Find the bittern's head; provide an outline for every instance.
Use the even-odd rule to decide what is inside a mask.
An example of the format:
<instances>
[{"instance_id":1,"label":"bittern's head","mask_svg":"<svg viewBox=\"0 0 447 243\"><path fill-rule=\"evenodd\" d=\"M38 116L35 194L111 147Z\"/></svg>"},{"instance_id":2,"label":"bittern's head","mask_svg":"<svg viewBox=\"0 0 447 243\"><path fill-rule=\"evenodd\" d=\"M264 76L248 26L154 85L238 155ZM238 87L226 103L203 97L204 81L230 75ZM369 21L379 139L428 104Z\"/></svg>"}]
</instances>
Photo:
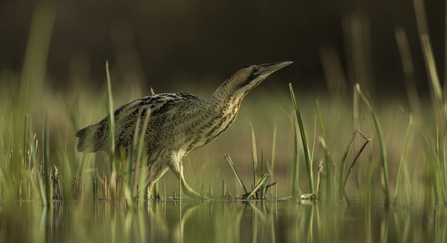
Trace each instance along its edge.
<instances>
[{"instance_id":1,"label":"bittern's head","mask_svg":"<svg viewBox=\"0 0 447 243\"><path fill-rule=\"evenodd\" d=\"M294 62L290 61L283 61L281 62L271 63L267 64L251 65L243 68L238 71L234 74L221 85L216 91L215 95L221 96L220 98L232 96L243 97L251 90L257 86L265 79L274 72Z\"/></svg>"}]
</instances>

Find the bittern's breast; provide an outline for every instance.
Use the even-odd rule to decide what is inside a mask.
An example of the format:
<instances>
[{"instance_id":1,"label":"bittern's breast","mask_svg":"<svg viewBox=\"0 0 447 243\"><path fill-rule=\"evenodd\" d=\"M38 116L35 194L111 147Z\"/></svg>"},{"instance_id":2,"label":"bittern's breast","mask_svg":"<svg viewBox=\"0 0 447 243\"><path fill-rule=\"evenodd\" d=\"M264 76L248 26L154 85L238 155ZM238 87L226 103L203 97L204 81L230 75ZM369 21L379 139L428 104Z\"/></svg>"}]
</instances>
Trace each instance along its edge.
<instances>
[{"instance_id":1,"label":"bittern's breast","mask_svg":"<svg viewBox=\"0 0 447 243\"><path fill-rule=\"evenodd\" d=\"M241 99L231 98L219 104L210 107L197 117L190 130L191 132L187 141L185 141L185 149L186 153L192 152L196 149L205 145L212 141L216 138L223 132L230 127L235 120L239 111Z\"/></svg>"}]
</instances>

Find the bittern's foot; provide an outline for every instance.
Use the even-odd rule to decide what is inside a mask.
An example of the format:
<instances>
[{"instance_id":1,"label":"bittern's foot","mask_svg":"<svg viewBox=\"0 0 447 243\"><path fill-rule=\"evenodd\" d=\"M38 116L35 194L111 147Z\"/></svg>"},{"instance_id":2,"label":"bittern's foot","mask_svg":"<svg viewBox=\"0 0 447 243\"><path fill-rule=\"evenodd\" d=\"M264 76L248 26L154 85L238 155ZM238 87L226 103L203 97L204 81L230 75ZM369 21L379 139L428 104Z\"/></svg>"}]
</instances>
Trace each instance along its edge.
<instances>
[{"instance_id":1,"label":"bittern's foot","mask_svg":"<svg viewBox=\"0 0 447 243\"><path fill-rule=\"evenodd\" d=\"M186 195L192 198L200 200L213 200L209 198L196 192L187 184L183 178L181 178L181 183L183 191Z\"/></svg>"}]
</instances>

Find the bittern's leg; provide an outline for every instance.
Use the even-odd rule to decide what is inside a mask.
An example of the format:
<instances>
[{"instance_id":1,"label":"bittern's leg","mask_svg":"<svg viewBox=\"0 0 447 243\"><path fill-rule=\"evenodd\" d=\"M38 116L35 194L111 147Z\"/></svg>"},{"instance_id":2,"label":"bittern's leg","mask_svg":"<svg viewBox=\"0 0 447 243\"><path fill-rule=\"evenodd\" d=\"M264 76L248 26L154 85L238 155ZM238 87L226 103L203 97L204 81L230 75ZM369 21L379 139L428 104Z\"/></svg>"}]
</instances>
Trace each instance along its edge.
<instances>
[{"instance_id":1,"label":"bittern's leg","mask_svg":"<svg viewBox=\"0 0 447 243\"><path fill-rule=\"evenodd\" d=\"M150 195L152 195L152 191L153 187L157 180L163 176L169 168L165 165L166 164L160 163L161 159L157 159L148 162L149 166L148 175L146 182L147 188L146 186L147 191L147 195L146 193L147 198L150 198Z\"/></svg>"},{"instance_id":2,"label":"bittern's leg","mask_svg":"<svg viewBox=\"0 0 447 243\"><path fill-rule=\"evenodd\" d=\"M177 177L181 182L182 188L184 193L192 198L198 199L199 200L203 200L203 199L207 200L211 200L211 199L205 196L201 195L193 190L186 182L184 178L183 171L183 166L181 162L179 163L177 163L173 162L175 163L170 163L169 166L170 168Z\"/></svg>"},{"instance_id":3,"label":"bittern's leg","mask_svg":"<svg viewBox=\"0 0 447 243\"><path fill-rule=\"evenodd\" d=\"M161 168L154 173L155 174L149 175L147 182L147 194L146 194L149 199L149 195L152 195L152 191L153 187L157 180L163 176L169 168L167 167L162 168L160 167Z\"/></svg>"}]
</instances>

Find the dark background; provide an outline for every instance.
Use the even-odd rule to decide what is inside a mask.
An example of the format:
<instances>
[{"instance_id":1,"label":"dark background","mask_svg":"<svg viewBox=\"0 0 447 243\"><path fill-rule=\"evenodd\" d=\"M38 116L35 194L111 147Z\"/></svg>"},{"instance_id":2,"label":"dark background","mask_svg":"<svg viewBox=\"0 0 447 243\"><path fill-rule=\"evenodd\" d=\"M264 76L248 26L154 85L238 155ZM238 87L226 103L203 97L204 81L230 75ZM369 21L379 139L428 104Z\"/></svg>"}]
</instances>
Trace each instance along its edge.
<instances>
[{"instance_id":1,"label":"dark background","mask_svg":"<svg viewBox=\"0 0 447 243\"><path fill-rule=\"evenodd\" d=\"M331 46L338 52L350 84L357 82L349 79L349 66L347 62L348 41L343 21L354 14L366 20L369 39L371 78L378 93L403 92L404 79L401 61L394 34L394 27L402 26L407 33L415 67L416 82L421 91L428 90L427 77L418 34L413 1L409 0L377 0L343 1L327 0L305 1L266 0L246 1L237 0L221 1L190 0L146 1L136 0L124 1L56 0L57 13L48 56L47 77L56 89L65 89L72 80L72 76L78 72L86 72L89 79L84 81L101 87L105 77L104 64L107 59L117 71L115 78L123 82L133 79L142 83L144 90L151 86L160 91L174 91L175 82L181 78L199 85L208 77L215 77L215 86L241 67L252 64L288 60L294 61L293 68L286 68L277 74L284 83L295 82L304 90L325 87L324 75L319 53L322 47ZM6 69L21 72L33 12L36 2L28 0L2 0L0 4L0 70ZM429 31L440 77L444 77L445 2L438 0L425 1Z\"/></svg>"}]
</instances>

